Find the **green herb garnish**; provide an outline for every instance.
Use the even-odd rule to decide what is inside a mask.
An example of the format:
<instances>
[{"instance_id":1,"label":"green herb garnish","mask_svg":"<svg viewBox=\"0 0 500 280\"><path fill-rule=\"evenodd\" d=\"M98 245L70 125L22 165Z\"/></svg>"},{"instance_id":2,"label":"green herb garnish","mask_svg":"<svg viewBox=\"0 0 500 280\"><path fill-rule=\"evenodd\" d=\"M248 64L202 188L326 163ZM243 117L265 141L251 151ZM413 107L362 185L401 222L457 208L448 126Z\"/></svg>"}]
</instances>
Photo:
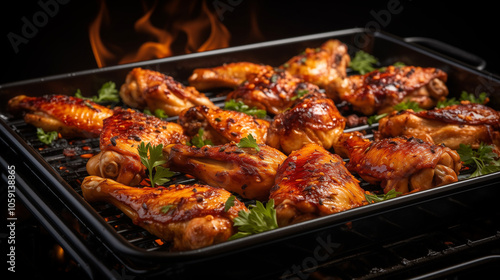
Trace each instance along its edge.
<instances>
[{"instance_id":1,"label":"green herb garnish","mask_svg":"<svg viewBox=\"0 0 500 280\"><path fill-rule=\"evenodd\" d=\"M169 117L167 116L169 115L165 114L165 111L161 109L156 109L153 114L150 110L146 108L146 109L143 110L143 114L144 113L148 115L152 115L155 116L159 118L165 119Z\"/></svg>"},{"instance_id":2,"label":"green herb garnish","mask_svg":"<svg viewBox=\"0 0 500 280\"><path fill-rule=\"evenodd\" d=\"M228 212L230 208L234 206L234 202L236 198L234 195L232 195L226 200L225 205L224 211L227 212Z\"/></svg>"},{"instance_id":3,"label":"green herb garnish","mask_svg":"<svg viewBox=\"0 0 500 280\"><path fill-rule=\"evenodd\" d=\"M119 102L120 100L119 93L114 82L110 81L103 84L103 86L98 90L98 94L97 96L93 96L89 98L83 96L81 93L80 89L77 89L77 93L76 91L75 96L76 97L84 99L87 99L97 103L106 102Z\"/></svg>"},{"instance_id":4,"label":"green herb garnish","mask_svg":"<svg viewBox=\"0 0 500 280\"><path fill-rule=\"evenodd\" d=\"M365 192L365 199L366 199L368 203L372 204L373 203L384 201L389 199L394 198L403 193L399 192L396 192L395 189L391 189L391 190L384 194L379 195L375 194L366 194Z\"/></svg>"},{"instance_id":5,"label":"green herb garnish","mask_svg":"<svg viewBox=\"0 0 500 280\"><path fill-rule=\"evenodd\" d=\"M238 232L228 239L232 240L258 233L278 228L277 220L276 215L276 211L274 207L274 200L270 199L265 206L259 201L256 202L256 205L251 205L248 207L249 211L240 210L237 217L233 220L234 226L238 227Z\"/></svg>"},{"instance_id":6,"label":"green herb garnish","mask_svg":"<svg viewBox=\"0 0 500 280\"><path fill-rule=\"evenodd\" d=\"M243 148L255 148L255 149L258 153L260 150L260 149L255 138L254 138L252 134L248 134L247 137L240 139L240 142L238 143L237 144L238 147Z\"/></svg>"},{"instance_id":7,"label":"green herb garnish","mask_svg":"<svg viewBox=\"0 0 500 280\"><path fill-rule=\"evenodd\" d=\"M371 55L361 50L355 53L355 55L348 66L355 71L359 72L362 75L375 70L374 65L378 63L378 59Z\"/></svg>"},{"instance_id":8,"label":"green herb garnish","mask_svg":"<svg viewBox=\"0 0 500 280\"><path fill-rule=\"evenodd\" d=\"M393 109L399 112L399 111L411 109L416 112L422 111L423 109L419 107L418 103L413 101L405 101L407 102L402 102L394 106L393 105ZM367 118L367 124L369 125L373 125L371 124L376 123L381 119L387 116L389 114L387 113L382 113L384 114L373 115Z\"/></svg>"},{"instance_id":9,"label":"green herb garnish","mask_svg":"<svg viewBox=\"0 0 500 280\"><path fill-rule=\"evenodd\" d=\"M291 100L295 100L300 98L304 96L310 92L306 89L301 89L296 91L296 95L291 98Z\"/></svg>"},{"instance_id":10,"label":"green herb garnish","mask_svg":"<svg viewBox=\"0 0 500 280\"><path fill-rule=\"evenodd\" d=\"M170 204L170 205L161 206L163 207L160 210L161 213L166 214L170 209L175 208L175 205Z\"/></svg>"},{"instance_id":11,"label":"green herb garnish","mask_svg":"<svg viewBox=\"0 0 500 280\"><path fill-rule=\"evenodd\" d=\"M171 180L170 179L175 173L169 170L169 168L165 168L159 165L166 163L166 161L163 155L163 145L161 144L155 146L150 143L146 144L142 141L138 147L139 155L142 163L147 169L149 173L148 174L152 187L155 187L157 185L162 185Z\"/></svg>"},{"instance_id":12,"label":"green herb garnish","mask_svg":"<svg viewBox=\"0 0 500 280\"><path fill-rule=\"evenodd\" d=\"M250 108L250 107L241 101L237 101L233 99L232 99L224 103L224 109L229 110L241 112L252 116L256 116L258 118L265 118L266 116L266 111L261 109L258 109L255 107Z\"/></svg>"},{"instance_id":13,"label":"green herb garnish","mask_svg":"<svg viewBox=\"0 0 500 280\"><path fill-rule=\"evenodd\" d=\"M50 145L52 142L58 138L58 132L56 131L45 132L42 128L37 128L37 136L40 141L45 144Z\"/></svg>"},{"instance_id":14,"label":"green herb garnish","mask_svg":"<svg viewBox=\"0 0 500 280\"><path fill-rule=\"evenodd\" d=\"M469 178L476 177L482 175L488 174L493 172L500 171L500 160L498 160L499 156L493 151L494 146L481 143L479 148L476 150L472 149L471 145L460 144L459 149L457 150L464 165L469 166L476 170L471 174Z\"/></svg>"},{"instance_id":15,"label":"green herb garnish","mask_svg":"<svg viewBox=\"0 0 500 280\"><path fill-rule=\"evenodd\" d=\"M486 104L489 100L489 99L486 92L481 92L477 98L474 94L463 91L462 92L458 100L456 98L452 98L446 99L443 101L439 101L436 106L438 108L443 108L448 106L457 105L461 103L461 101L469 101L472 103L482 104Z\"/></svg>"},{"instance_id":16,"label":"green herb garnish","mask_svg":"<svg viewBox=\"0 0 500 280\"><path fill-rule=\"evenodd\" d=\"M198 131L197 135L196 135L190 139L192 140L186 144L190 146L196 146L194 147L200 148L206 145L213 145L212 141L209 139L205 139L204 141L203 136L204 132L203 128L200 128Z\"/></svg>"}]
</instances>

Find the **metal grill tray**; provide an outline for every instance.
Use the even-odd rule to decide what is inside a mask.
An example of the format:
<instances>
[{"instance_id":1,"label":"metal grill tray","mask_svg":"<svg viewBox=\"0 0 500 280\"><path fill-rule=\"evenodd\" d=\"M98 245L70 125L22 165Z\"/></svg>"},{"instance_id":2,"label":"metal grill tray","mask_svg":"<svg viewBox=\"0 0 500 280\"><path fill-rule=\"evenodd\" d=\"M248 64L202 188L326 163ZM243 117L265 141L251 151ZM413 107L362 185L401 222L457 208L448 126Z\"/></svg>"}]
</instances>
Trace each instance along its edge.
<instances>
[{"instance_id":1,"label":"metal grill tray","mask_svg":"<svg viewBox=\"0 0 500 280\"><path fill-rule=\"evenodd\" d=\"M293 250L283 248L283 244L291 242L313 242L312 248L316 248L318 236L325 236L349 225L370 225L374 231L388 230L385 224L370 223L369 221L388 213L395 213L404 209L411 212L426 203L448 199L464 193L486 192L486 196L500 180L500 172L466 180L462 175L459 182L369 205L266 232L200 249L182 252L176 252L139 245L126 237L103 217L108 210L114 215L113 209L103 208L88 204L82 197L75 183L87 176L81 168L73 171L76 176L71 183L49 160L51 156L43 155L29 139L29 128L12 120L5 108L0 108L0 134L4 143L8 145L12 153L21 157L20 174L24 168L27 173L36 176L78 220L81 224L119 260L131 270L138 272L152 268L156 270L174 269L183 265L199 264L208 259L233 257L247 260L256 252L269 262L279 262L279 258L290 254ZM389 65L396 62L425 67L437 67L448 73L447 83L451 97L458 97L462 91L477 93L484 91L492 93L489 105L499 111L500 105L500 96L495 94L500 88L500 79L475 67L389 34L379 32L373 33L357 28L248 45L130 64L18 82L0 86L0 104L6 104L9 99L20 94L39 96L46 94L73 94L78 88L84 93L94 93L104 82L113 81L118 85L122 84L128 72L135 67L142 67L166 73L184 84L194 68L217 66L227 62L247 61L277 66L309 47L314 47L331 38L338 39L347 44L351 55L361 49L376 56L382 65ZM206 93L217 103L223 102L222 98ZM273 253L265 257L269 249L282 251ZM350 244L353 240L339 240L339 243ZM363 130L368 128L364 125L350 130ZM417 220L416 223L426 224L426 220ZM95 150L97 144L88 143ZM37 191L25 189L21 192Z\"/></svg>"}]
</instances>

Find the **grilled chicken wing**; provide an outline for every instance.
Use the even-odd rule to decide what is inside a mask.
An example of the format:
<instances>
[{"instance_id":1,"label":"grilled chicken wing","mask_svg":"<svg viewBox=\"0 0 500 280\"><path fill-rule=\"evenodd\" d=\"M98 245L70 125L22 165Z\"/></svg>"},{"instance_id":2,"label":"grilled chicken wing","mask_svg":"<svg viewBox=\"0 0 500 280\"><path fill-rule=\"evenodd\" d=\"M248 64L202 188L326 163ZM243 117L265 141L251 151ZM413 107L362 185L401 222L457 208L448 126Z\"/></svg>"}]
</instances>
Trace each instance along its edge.
<instances>
[{"instance_id":1,"label":"grilled chicken wing","mask_svg":"<svg viewBox=\"0 0 500 280\"><path fill-rule=\"evenodd\" d=\"M350 62L347 46L340 41L332 39L325 42L318 48L308 48L301 54L293 57L280 67L284 69L293 75L305 81L316 85L325 90L325 93L336 102L340 101L336 87L338 81L346 78L346 69Z\"/></svg>"},{"instance_id":2,"label":"grilled chicken wing","mask_svg":"<svg viewBox=\"0 0 500 280\"><path fill-rule=\"evenodd\" d=\"M162 120L158 118L141 113L131 109L125 109L117 108L112 116L104 120L103 130L100 137L100 153L92 157L87 163L87 172L91 175L114 179L120 183L133 186L141 182L145 174L145 166L141 163L138 151L138 147L141 142L150 143L153 145L163 144L164 146L173 143L186 143L187 137L183 134L183 130L180 125Z\"/></svg>"},{"instance_id":3,"label":"grilled chicken wing","mask_svg":"<svg viewBox=\"0 0 500 280\"><path fill-rule=\"evenodd\" d=\"M30 97L23 95L19 95L9 100L8 105L9 110L15 114L22 112L27 112L24 117L26 122L42 129L47 132L50 131L56 131L66 138L80 137L89 138L97 137L101 132L103 125L103 120L113 114L113 110L88 100L86 100L70 96L60 95L48 95L40 97Z\"/></svg>"},{"instance_id":4,"label":"grilled chicken wing","mask_svg":"<svg viewBox=\"0 0 500 280\"><path fill-rule=\"evenodd\" d=\"M197 135L200 128L203 129L203 139L210 139L214 145L224 144L232 141L237 142L251 134L256 139L257 143L265 143L269 125L269 121L257 118L244 113L216 108L209 108L205 106L195 106L183 111L180 115L178 121L183 128L186 135L190 137Z\"/></svg>"},{"instance_id":5,"label":"grilled chicken wing","mask_svg":"<svg viewBox=\"0 0 500 280\"><path fill-rule=\"evenodd\" d=\"M382 70L376 70L364 75L353 75L346 78L337 86L340 98L352 104L354 110L367 115L386 113L392 112L393 106L406 101L412 101L418 103L421 108L429 109L435 106L439 100L444 100L448 94L448 90L445 84L447 78L447 74L441 70L434 68L426 68L410 66L397 67L393 66L389 66Z\"/></svg>"},{"instance_id":6,"label":"grilled chicken wing","mask_svg":"<svg viewBox=\"0 0 500 280\"><path fill-rule=\"evenodd\" d=\"M267 144L281 150L286 154L299 149L304 145L308 143L315 143L320 145L327 149L331 148L336 139L342 134L345 126L345 119L338 111L333 101L324 94L318 93L311 93L298 100L291 109L276 115L271 123L267 140Z\"/></svg>"},{"instance_id":7,"label":"grilled chicken wing","mask_svg":"<svg viewBox=\"0 0 500 280\"><path fill-rule=\"evenodd\" d=\"M291 106L294 102L294 97L298 95L302 91L306 91L310 93L320 91L318 86L304 82L298 78L294 77L286 71L281 70L273 71L264 71L257 74L250 74L245 82L229 93L226 100L232 100L241 101L248 106L266 110L270 114L275 115L282 112Z\"/></svg>"},{"instance_id":8,"label":"grilled chicken wing","mask_svg":"<svg viewBox=\"0 0 500 280\"><path fill-rule=\"evenodd\" d=\"M353 176L345 167L342 158L329 152L319 145L312 143L306 145L300 149L291 153L278 170L275 181L275 185L272 189L269 198L275 201L278 224L283 226L314 218L339 212L363 205L365 200L364 191Z\"/></svg>"},{"instance_id":9,"label":"grilled chicken wing","mask_svg":"<svg viewBox=\"0 0 500 280\"><path fill-rule=\"evenodd\" d=\"M190 85L201 91L216 88L235 88L247 80L247 76L251 74L257 74L263 71L272 71L273 69L271 66L248 62L236 62L232 63L228 63L220 66L209 68L199 68L194 70L188 81Z\"/></svg>"},{"instance_id":10,"label":"grilled chicken wing","mask_svg":"<svg viewBox=\"0 0 500 280\"><path fill-rule=\"evenodd\" d=\"M113 204L131 218L134 224L141 226L154 235L172 243L172 249L177 251L196 249L223 242L235 233L232 220L237 217L240 210L247 211L245 205L235 198L234 205L226 213L225 209L225 202L231 194L225 190L204 185L173 185L166 187L148 188L150 187L138 188L126 186L110 179L106 179L95 176L87 176L81 185L84 198L90 202L104 201Z\"/></svg>"},{"instance_id":11,"label":"grilled chicken wing","mask_svg":"<svg viewBox=\"0 0 500 280\"><path fill-rule=\"evenodd\" d=\"M393 189L402 193L430 189L457 181L461 165L460 157L457 152L449 148L438 145L433 145L420 139L412 137L411 138L401 137L387 138L372 142L364 137L357 131L352 133L344 133L339 142L334 147L336 153L347 154L349 161L346 166L351 172L356 173L366 181L372 184L380 184L385 193Z\"/></svg>"},{"instance_id":12,"label":"grilled chicken wing","mask_svg":"<svg viewBox=\"0 0 500 280\"><path fill-rule=\"evenodd\" d=\"M167 164L170 169L176 171L189 174L206 183L212 186L225 188L227 190L240 194L243 198L263 200L267 200L270 188L273 186L275 175L279 165L285 160L286 156L277 150L262 144L259 145L260 152L253 148L239 148L234 142L219 146L207 146L200 148L196 148L178 144L166 146L163 151L168 155L168 160Z\"/></svg>"},{"instance_id":13,"label":"grilled chicken wing","mask_svg":"<svg viewBox=\"0 0 500 280\"><path fill-rule=\"evenodd\" d=\"M479 148L480 143L494 144L500 150L500 113L488 106L463 102L462 104L449 106L444 108L417 112L410 110L395 112L379 121L379 126L378 131L375 135L375 139L380 139L388 137L403 136L412 136L436 144L443 144L449 148L457 150L460 144L470 145L475 149Z\"/></svg>"},{"instance_id":14,"label":"grilled chicken wing","mask_svg":"<svg viewBox=\"0 0 500 280\"><path fill-rule=\"evenodd\" d=\"M187 87L176 81L171 77L163 74L159 72L140 68L134 68L127 76L125 81L120 90L120 96L124 103L134 108L143 109L147 107L152 111L159 109L163 110L168 116L178 116L182 110L197 105L204 105L208 107L216 107L204 94L199 92L193 87Z\"/></svg>"}]
</instances>

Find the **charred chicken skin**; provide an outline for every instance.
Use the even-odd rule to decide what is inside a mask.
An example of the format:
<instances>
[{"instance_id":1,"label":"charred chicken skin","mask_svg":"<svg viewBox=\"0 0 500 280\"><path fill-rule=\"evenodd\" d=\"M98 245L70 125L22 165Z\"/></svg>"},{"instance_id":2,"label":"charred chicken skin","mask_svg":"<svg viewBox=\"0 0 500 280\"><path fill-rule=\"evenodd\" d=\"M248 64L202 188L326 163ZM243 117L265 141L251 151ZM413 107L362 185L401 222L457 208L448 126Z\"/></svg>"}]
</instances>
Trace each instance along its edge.
<instances>
[{"instance_id":1,"label":"charred chicken skin","mask_svg":"<svg viewBox=\"0 0 500 280\"><path fill-rule=\"evenodd\" d=\"M500 150L500 113L488 106L464 102L459 105L454 105L443 108L417 112L410 110L395 112L379 121L379 125L378 132L374 134L376 139L399 136L412 136L436 144L443 144L448 147L455 150L459 149L460 144L471 145L472 148L477 149L482 142L489 144L494 144Z\"/></svg>"},{"instance_id":2,"label":"charred chicken skin","mask_svg":"<svg viewBox=\"0 0 500 280\"><path fill-rule=\"evenodd\" d=\"M106 179L95 176L87 176L81 185L84 198L90 202L107 202L113 204L131 218L133 223L144 228L154 235L172 243L172 250L182 251L201 248L226 241L229 237L235 233L232 220L237 217L240 210L247 211L245 205L235 198L234 205L226 213L224 204L231 194L225 190L204 185L173 185L166 187L149 188L151 187L138 188L127 186L110 179Z\"/></svg>"},{"instance_id":3,"label":"charred chicken skin","mask_svg":"<svg viewBox=\"0 0 500 280\"><path fill-rule=\"evenodd\" d=\"M183 133L182 127L175 123L168 122L158 118L130 109L117 108L112 116L104 120L103 130L100 136L100 153L92 157L87 163L86 169L89 174L112 179L123 184L133 186L139 184L145 175L145 166L141 163L138 151L138 147L141 142L150 143L153 145L163 144L164 146L173 143L185 143L188 139Z\"/></svg>"},{"instance_id":4,"label":"charred chicken skin","mask_svg":"<svg viewBox=\"0 0 500 280\"><path fill-rule=\"evenodd\" d=\"M178 123L183 127L185 135L192 137L198 134L199 129L203 129L203 139L209 139L215 145L220 145L234 141L236 143L250 134L256 139L257 143L266 143L269 121L254 117L241 112L226 110L218 108L210 108L202 105L192 107L183 111L179 116Z\"/></svg>"},{"instance_id":5,"label":"charred chicken skin","mask_svg":"<svg viewBox=\"0 0 500 280\"><path fill-rule=\"evenodd\" d=\"M429 109L435 106L437 102L445 99L448 94L448 90L445 84L447 79L447 74L441 70L434 68L426 68L410 66L397 67L393 66L389 66L384 69L373 71L364 75L353 75L346 78L337 86L340 98L352 104L353 110L366 115L389 113L393 111L393 106L406 101L412 101L418 103L420 108Z\"/></svg>"},{"instance_id":6,"label":"charred chicken skin","mask_svg":"<svg viewBox=\"0 0 500 280\"><path fill-rule=\"evenodd\" d=\"M164 148L164 153L168 155L168 160L167 164L170 169L176 171L189 174L211 186L220 187L232 192L240 194L243 198L263 200L267 200L270 188L273 186L276 173L279 165L285 160L286 156L279 151L266 145L260 144L258 152L253 148L240 148L234 143L217 146L205 146L201 148L196 148L179 144L170 145Z\"/></svg>"},{"instance_id":7,"label":"charred chicken skin","mask_svg":"<svg viewBox=\"0 0 500 280\"><path fill-rule=\"evenodd\" d=\"M364 138L360 132L344 133L335 148L336 153L345 154L350 158L346 166L350 172L356 173L367 182L373 184L380 184L385 193L393 189L398 192L405 193L430 189L458 181L458 175L461 168L461 162L459 154L450 148L431 144L420 139L412 137L401 137L387 138L372 142Z\"/></svg>"},{"instance_id":8,"label":"charred chicken skin","mask_svg":"<svg viewBox=\"0 0 500 280\"><path fill-rule=\"evenodd\" d=\"M304 82L298 78L294 77L286 71L280 70L272 71L264 71L257 74L250 74L245 82L229 93L226 100L232 100L241 101L250 107L254 107L265 110L270 114L275 115L281 113L290 107L294 102L294 97L300 94L301 91L306 91L310 93L320 91L318 86Z\"/></svg>"},{"instance_id":9,"label":"charred chicken skin","mask_svg":"<svg viewBox=\"0 0 500 280\"><path fill-rule=\"evenodd\" d=\"M343 211L365 204L364 190L359 186L358 181L345 167L342 158L329 152L319 145L313 143L306 145L300 149L291 153L278 170L275 181L275 185L271 190L270 199L274 199L276 207L276 213L279 227Z\"/></svg>"},{"instance_id":10,"label":"charred chicken skin","mask_svg":"<svg viewBox=\"0 0 500 280\"><path fill-rule=\"evenodd\" d=\"M188 81L190 85L201 91L216 88L235 88L244 82L250 74L257 74L264 71L272 71L273 69L271 66L248 62L233 62L210 68L199 68L194 70Z\"/></svg>"},{"instance_id":11,"label":"charred chicken skin","mask_svg":"<svg viewBox=\"0 0 500 280\"><path fill-rule=\"evenodd\" d=\"M292 108L275 116L270 126L266 144L281 150L286 154L299 149L304 145L308 143L315 143L320 145L327 149L331 148L336 139L342 134L345 126L345 120L336 107L333 101L324 94L320 93L311 93L296 101Z\"/></svg>"},{"instance_id":12,"label":"charred chicken skin","mask_svg":"<svg viewBox=\"0 0 500 280\"><path fill-rule=\"evenodd\" d=\"M325 93L336 102L340 102L336 87L338 81L346 78L346 69L350 62L350 58L347 46L340 41L332 39L325 42L318 48L308 48L301 54L293 57L280 67L291 74L305 81L316 85L325 90Z\"/></svg>"},{"instance_id":13,"label":"charred chicken skin","mask_svg":"<svg viewBox=\"0 0 500 280\"><path fill-rule=\"evenodd\" d=\"M19 95L9 100L8 105L8 109L15 114L25 112L24 119L26 122L42 129L47 132L52 131L56 131L66 138L73 138L77 137L90 138L97 137L102 130L103 124L103 120L113 114L113 110L88 100L70 96L60 95L48 95L40 97L30 97L23 95Z\"/></svg>"},{"instance_id":14,"label":"charred chicken skin","mask_svg":"<svg viewBox=\"0 0 500 280\"><path fill-rule=\"evenodd\" d=\"M125 83L121 87L120 92L120 96L123 102L129 106L134 108L143 109L148 108L152 111L159 109L163 110L168 116L178 116L182 110L197 105L204 105L208 107L216 107L204 94L199 92L193 87L186 86L176 81L171 77L159 72L151 70L139 68L135 68L127 75Z\"/></svg>"}]
</instances>

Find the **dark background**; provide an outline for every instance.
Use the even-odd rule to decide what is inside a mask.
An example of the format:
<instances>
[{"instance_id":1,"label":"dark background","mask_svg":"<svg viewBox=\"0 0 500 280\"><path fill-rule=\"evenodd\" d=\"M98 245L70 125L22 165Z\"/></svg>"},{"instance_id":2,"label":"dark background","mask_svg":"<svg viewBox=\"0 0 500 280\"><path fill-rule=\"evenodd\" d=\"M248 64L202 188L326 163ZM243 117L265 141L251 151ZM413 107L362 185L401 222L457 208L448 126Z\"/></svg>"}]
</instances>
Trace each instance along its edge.
<instances>
[{"instance_id":1,"label":"dark background","mask_svg":"<svg viewBox=\"0 0 500 280\"><path fill-rule=\"evenodd\" d=\"M225 3L236 3L232 10L225 11L223 23L231 33L231 46L303 35L356 27L378 27L382 30L401 37L423 36L439 40L479 56L487 62L486 70L495 74L500 73L500 59L497 53L498 19L495 8L484 1L465 2L465 5L449 1L420 1L416 0L352 1L261 1L239 0L208 0L207 5L212 9L217 1ZM24 24L23 17L31 21L34 15L42 9L37 1L8 1L15 3L3 4L1 22L1 51L2 73L0 77L0 84L53 75L90 69L97 67L90 45L88 33L90 23L94 20L99 9L99 1L58 0L66 4L61 4L54 0L41 0L42 3L58 3L58 9L53 16L49 16L46 24L38 29L26 43L20 43L17 54L8 38L9 33L20 35ZM112 19L114 36L131 37L130 28L143 12L139 1L108 1L107 3ZM262 37L249 36L250 24L250 15L253 10L255 14ZM396 5L401 12L384 17L382 11L388 11L388 5ZM375 14L382 15L382 23Z\"/></svg>"}]
</instances>

